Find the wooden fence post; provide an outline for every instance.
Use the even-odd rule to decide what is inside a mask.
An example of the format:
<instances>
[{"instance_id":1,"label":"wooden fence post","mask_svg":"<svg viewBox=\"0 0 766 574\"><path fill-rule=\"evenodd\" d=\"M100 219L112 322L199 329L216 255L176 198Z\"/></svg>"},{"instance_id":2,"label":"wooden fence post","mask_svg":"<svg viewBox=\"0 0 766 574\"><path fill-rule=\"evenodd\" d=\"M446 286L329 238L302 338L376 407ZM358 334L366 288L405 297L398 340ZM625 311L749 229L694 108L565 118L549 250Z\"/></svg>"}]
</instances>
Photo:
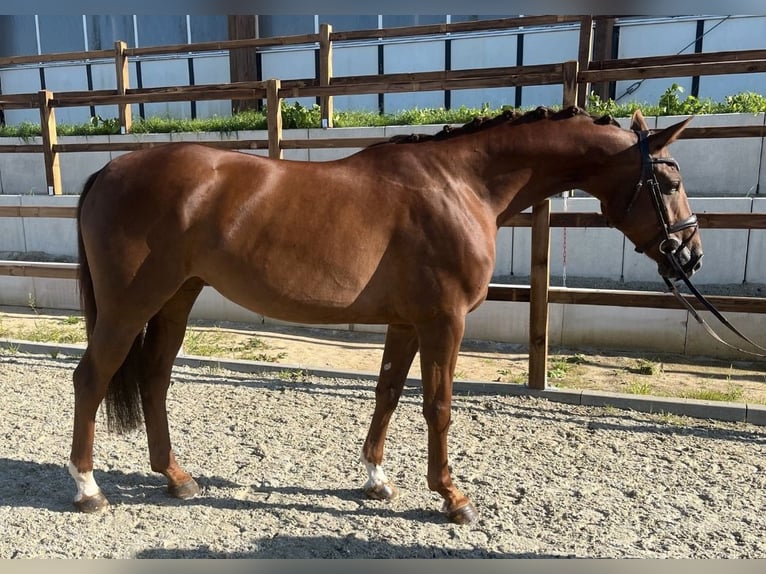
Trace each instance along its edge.
<instances>
[{"instance_id":1,"label":"wooden fence post","mask_svg":"<svg viewBox=\"0 0 766 574\"><path fill-rule=\"evenodd\" d=\"M578 56L579 69L587 70L591 59L592 49L593 27L593 16L583 16L580 23L580 30ZM575 104L584 109L587 103L587 84L584 84L578 94Z\"/></svg>"},{"instance_id":2,"label":"wooden fence post","mask_svg":"<svg viewBox=\"0 0 766 574\"><path fill-rule=\"evenodd\" d=\"M529 351L529 388L543 391L547 384L547 371L549 328L550 249L550 198L533 207L531 237L530 306ZM563 95L563 104L565 108L576 104L578 91L577 77L578 73L578 61L571 61L564 64L562 73Z\"/></svg>"},{"instance_id":3,"label":"wooden fence post","mask_svg":"<svg viewBox=\"0 0 766 574\"><path fill-rule=\"evenodd\" d=\"M529 340L529 378L528 385L530 389L542 390L546 389L547 375L548 343L548 311L550 276L550 198L535 205L532 212L531 246Z\"/></svg>"},{"instance_id":4,"label":"wooden fence post","mask_svg":"<svg viewBox=\"0 0 766 574\"><path fill-rule=\"evenodd\" d=\"M319 61L320 73L319 82L320 86L325 87L329 86L333 75L333 64L332 43L330 37L332 30L332 26L328 24L320 24L319 41L320 46ZM333 97L330 95L324 95L320 97L321 121L323 128L329 128L333 127Z\"/></svg>"},{"instance_id":5,"label":"wooden fence post","mask_svg":"<svg viewBox=\"0 0 766 574\"><path fill-rule=\"evenodd\" d=\"M115 63L116 69L117 91L118 95L125 95L129 85L129 70L127 54L127 43L123 41L117 41L115 44ZM130 132L132 125L132 112L130 103L122 103L118 105L118 114L121 132L124 134Z\"/></svg>"},{"instance_id":6,"label":"wooden fence post","mask_svg":"<svg viewBox=\"0 0 766 574\"><path fill-rule=\"evenodd\" d=\"M279 96L279 90L282 82L278 79L270 79L266 81L267 101L267 115L268 143L269 157L275 159L282 159L282 151L281 147L282 133L281 99Z\"/></svg>"},{"instance_id":7,"label":"wooden fence post","mask_svg":"<svg viewBox=\"0 0 766 574\"><path fill-rule=\"evenodd\" d=\"M54 109L50 104L53 94L50 90L41 90L39 93L39 107L41 123L46 180L49 195L62 195L61 173L58 153L53 149L57 142L57 138L55 114Z\"/></svg>"}]
</instances>

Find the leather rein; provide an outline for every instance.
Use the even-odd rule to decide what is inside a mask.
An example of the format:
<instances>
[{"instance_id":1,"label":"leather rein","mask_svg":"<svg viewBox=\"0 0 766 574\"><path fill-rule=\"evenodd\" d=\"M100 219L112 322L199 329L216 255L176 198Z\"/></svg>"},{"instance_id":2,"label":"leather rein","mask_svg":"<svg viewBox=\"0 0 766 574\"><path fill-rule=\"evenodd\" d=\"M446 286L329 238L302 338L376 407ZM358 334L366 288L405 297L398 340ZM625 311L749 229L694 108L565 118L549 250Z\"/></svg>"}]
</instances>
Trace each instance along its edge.
<instances>
[{"instance_id":1,"label":"leather rein","mask_svg":"<svg viewBox=\"0 0 766 574\"><path fill-rule=\"evenodd\" d=\"M689 301L681 295L675 283L663 275L664 281L672 293L681 304L694 318L715 340L728 347L743 353L760 357L766 357L766 348L759 345L740 331L711 303L704 297L692 283L678 258L678 254L699 229L697 216L692 213L689 217L670 225L667 209L663 197L663 192L654 170L654 165L659 164L673 165L678 168L677 162L671 158L653 158L650 153L647 139L649 132L636 130L640 152L642 157L642 174L627 208L626 217L644 186L649 189L654 207L663 228L659 236L636 250L639 254L655 243L659 241L659 251L665 255L673 269L700 303L734 334L762 352L745 350L722 339L704 320ZM671 234L693 227L695 231L683 242Z\"/></svg>"}]
</instances>

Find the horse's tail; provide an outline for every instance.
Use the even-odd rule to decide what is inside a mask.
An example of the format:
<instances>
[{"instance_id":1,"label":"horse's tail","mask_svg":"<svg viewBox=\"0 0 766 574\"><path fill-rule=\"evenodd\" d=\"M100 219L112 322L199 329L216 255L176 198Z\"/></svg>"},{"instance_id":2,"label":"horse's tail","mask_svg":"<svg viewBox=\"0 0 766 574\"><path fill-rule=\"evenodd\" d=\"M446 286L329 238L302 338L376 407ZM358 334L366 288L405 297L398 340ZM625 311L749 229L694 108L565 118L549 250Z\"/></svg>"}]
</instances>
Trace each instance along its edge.
<instances>
[{"instance_id":1,"label":"horse's tail","mask_svg":"<svg viewBox=\"0 0 766 574\"><path fill-rule=\"evenodd\" d=\"M141 360L144 333L142 329L135 339L127 356L109 383L106 396L107 425L109 430L120 433L136 428L142 423L142 411L139 387L139 381L142 375ZM97 318L97 308L89 263L82 235L81 214L85 199L102 170L99 170L91 175L86 182L79 199L77 211L77 230L79 269L78 275L81 306L85 321L86 335L90 341Z\"/></svg>"}]
</instances>

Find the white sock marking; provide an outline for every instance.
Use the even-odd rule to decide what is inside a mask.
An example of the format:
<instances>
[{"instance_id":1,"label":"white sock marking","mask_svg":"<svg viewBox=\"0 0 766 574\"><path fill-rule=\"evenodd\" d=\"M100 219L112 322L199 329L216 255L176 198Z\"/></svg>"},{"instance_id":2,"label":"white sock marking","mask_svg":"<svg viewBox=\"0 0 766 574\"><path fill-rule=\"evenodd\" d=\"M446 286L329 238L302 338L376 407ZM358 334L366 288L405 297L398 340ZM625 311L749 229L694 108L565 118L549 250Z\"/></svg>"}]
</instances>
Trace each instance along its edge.
<instances>
[{"instance_id":1,"label":"white sock marking","mask_svg":"<svg viewBox=\"0 0 766 574\"><path fill-rule=\"evenodd\" d=\"M79 502L85 497L90 497L98 494L100 490L95 480L92 471L89 471L81 474L70 460L68 466L69 472L76 483L78 491L74 499L75 502Z\"/></svg>"},{"instance_id":2,"label":"white sock marking","mask_svg":"<svg viewBox=\"0 0 766 574\"><path fill-rule=\"evenodd\" d=\"M368 462L362 455L362 461L368 473L368 480L364 486L364 488L369 488L380 485L388 484L388 479L382 467L382 466Z\"/></svg>"}]
</instances>

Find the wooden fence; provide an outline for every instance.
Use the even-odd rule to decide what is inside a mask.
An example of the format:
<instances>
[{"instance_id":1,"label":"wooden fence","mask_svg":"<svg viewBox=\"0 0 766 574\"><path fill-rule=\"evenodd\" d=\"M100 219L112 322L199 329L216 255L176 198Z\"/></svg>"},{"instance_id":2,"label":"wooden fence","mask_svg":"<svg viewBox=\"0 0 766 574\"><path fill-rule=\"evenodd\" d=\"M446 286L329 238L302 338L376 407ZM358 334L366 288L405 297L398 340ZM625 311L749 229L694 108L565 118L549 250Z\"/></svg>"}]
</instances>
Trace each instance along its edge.
<instances>
[{"instance_id":1,"label":"wooden fence","mask_svg":"<svg viewBox=\"0 0 766 574\"><path fill-rule=\"evenodd\" d=\"M327 139L317 140L283 139L280 109L283 98L319 97L325 125L332 127L332 96L537 85L562 85L562 105L584 104L587 85L609 81L760 72L766 71L766 49L621 60L591 61L593 18L589 16L544 16L334 33L329 25L321 25L319 34L128 49L124 42L116 42L114 51L106 51L0 58L0 65L106 58L114 58L117 89L56 93L45 90L34 94L0 95L0 108L38 108L41 120L42 144L0 145L0 153L33 152L44 154L47 185L51 194L61 194L60 154L99 151L127 151L157 145L150 142L59 144L56 137L55 109L60 107L118 105L121 129L129 133L131 125L130 103L238 99L265 99L267 103L267 139L208 142L213 146L232 149L266 149L271 158L281 158L283 149L328 148L357 148L380 142L385 138ZM580 22L580 39L577 60L541 65L347 77L332 77L332 42L430 35ZM488 300L530 302L529 365L529 387L545 389L548 353L548 303L558 303L636 307L678 308L678 303L670 294L583 290L550 287L550 227L602 227L607 223L598 213L551 213L549 199L533 207L531 214L519 214L503 224L507 226L532 226L532 241L530 288L491 285ZM131 57L162 54L183 54L249 48L261 49L278 45L318 45L320 61L318 78L240 82L226 84L130 89L127 63ZM698 216L702 228L766 229L766 214L709 213ZM0 261L0 275L22 275L40 277L75 277L75 267ZM681 136L686 139L705 138L766 137L766 128L762 125L729 127L687 128ZM766 299L745 297L710 297L721 310L766 314ZM0 207L0 217L74 217L73 208Z\"/></svg>"}]
</instances>

